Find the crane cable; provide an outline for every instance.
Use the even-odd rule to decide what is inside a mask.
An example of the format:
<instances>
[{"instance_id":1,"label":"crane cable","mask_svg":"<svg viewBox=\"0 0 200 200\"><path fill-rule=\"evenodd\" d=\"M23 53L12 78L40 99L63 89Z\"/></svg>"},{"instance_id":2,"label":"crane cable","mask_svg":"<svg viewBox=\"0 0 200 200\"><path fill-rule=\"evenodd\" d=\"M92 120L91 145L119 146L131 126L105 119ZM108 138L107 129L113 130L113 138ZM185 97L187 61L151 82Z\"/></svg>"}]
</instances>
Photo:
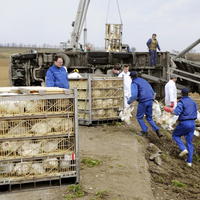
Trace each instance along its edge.
<instances>
[{"instance_id":1,"label":"crane cable","mask_svg":"<svg viewBox=\"0 0 200 200\"><path fill-rule=\"evenodd\" d=\"M122 20L121 13L120 9L119 2L120 1L116 0L117 7L119 15L121 25L122 23L123 25ZM106 19L106 25L108 22L108 18L110 7L110 1L112 0L108 0L107 10Z\"/></svg>"},{"instance_id":2,"label":"crane cable","mask_svg":"<svg viewBox=\"0 0 200 200\"><path fill-rule=\"evenodd\" d=\"M118 9L118 11L120 19L120 23L123 24L122 21L122 19L120 9L118 0L116 0Z\"/></svg>"}]
</instances>

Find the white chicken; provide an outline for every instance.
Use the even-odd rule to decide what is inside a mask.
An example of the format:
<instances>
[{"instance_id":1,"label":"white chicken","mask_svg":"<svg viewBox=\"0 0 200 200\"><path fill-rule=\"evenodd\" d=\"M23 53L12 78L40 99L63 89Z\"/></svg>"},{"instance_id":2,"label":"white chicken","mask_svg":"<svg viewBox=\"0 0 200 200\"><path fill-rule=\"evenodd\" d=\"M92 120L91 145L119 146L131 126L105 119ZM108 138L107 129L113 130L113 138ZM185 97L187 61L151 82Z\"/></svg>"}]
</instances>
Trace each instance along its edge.
<instances>
[{"instance_id":1,"label":"white chicken","mask_svg":"<svg viewBox=\"0 0 200 200\"><path fill-rule=\"evenodd\" d=\"M0 174L11 174L12 173L14 168L14 164L12 163L1 163L0 166Z\"/></svg>"},{"instance_id":2,"label":"white chicken","mask_svg":"<svg viewBox=\"0 0 200 200\"><path fill-rule=\"evenodd\" d=\"M198 137L200 136L200 131L199 130L195 130L194 133L195 136Z\"/></svg>"},{"instance_id":3,"label":"white chicken","mask_svg":"<svg viewBox=\"0 0 200 200\"><path fill-rule=\"evenodd\" d=\"M42 101L26 101L25 104L25 111L29 113L33 113L41 111L41 109L43 106Z\"/></svg>"},{"instance_id":4,"label":"white chicken","mask_svg":"<svg viewBox=\"0 0 200 200\"><path fill-rule=\"evenodd\" d=\"M20 135L22 135L26 134L27 131L26 128L20 125L17 125L17 126L10 128L10 131L9 129L8 134L17 137L15 136L20 137Z\"/></svg>"},{"instance_id":5,"label":"white chicken","mask_svg":"<svg viewBox=\"0 0 200 200\"><path fill-rule=\"evenodd\" d=\"M49 158L43 161L43 167L46 169L57 169L58 167L58 159L56 158Z\"/></svg>"},{"instance_id":6,"label":"white chicken","mask_svg":"<svg viewBox=\"0 0 200 200\"><path fill-rule=\"evenodd\" d=\"M102 108L103 106L103 100L101 99L95 99L97 100L93 100L93 107L96 108Z\"/></svg>"},{"instance_id":7,"label":"white chicken","mask_svg":"<svg viewBox=\"0 0 200 200\"><path fill-rule=\"evenodd\" d=\"M153 114L152 112L153 116L154 120L155 118L155 121L158 121L160 118L162 114L161 109L161 107L158 101L154 100L152 110L153 108Z\"/></svg>"},{"instance_id":8,"label":"white chicken","mask_svg":"<svg viewBox=\"0 0 200 200\"><path fill-rule=\"evenodd\" d=\"M36 174L34 175L43 174L45 173L45 170L42 164L43 163L33 163L30 170L31 174Z\"/></svg>"},{"instance_id":9,"label":"white chicken","mask_svg":"<svg viewBox=\"0 0 200 200\"><path fill-rule=\"evenodd\" d=\"M200 112L198 110L197 113L197 123L200 123Z\"/></svg>"},{"instance_id":10,"label":"white chicken","mask_svg":"<svg viewBox=\"0 0 200 200\"><path fill-rule=\"evenodd\" d=\"M20 176L25 175L29 173L31 167L31 163L29 162L19 162L21 163L17 163L14 168L14 170L13 170L16 175Z\"/></svg>"},{"instance_id":11,"label":"white chicken","mask_svg":"<svg viewBox=\"0 0 200 200\"><path fill-rule=\"evenodd\" d=\"M17 114L24 113L24 107L25 105L23 101L7 101L5 102L0 102L0 113L7 114Z\"/></svg>"},{"instance_id":12,"label":"white chicken","mask_svg":"<svg viewBox=\"0 0 200 200\"><path fill-rule=\"evenodd\" d=\"M0 145L0 149L5 152L16 152L19 148L21 146L21 142L17 141L18 142L12 141L5 141L7 142L2 142Z\"/></svg>"},{"instance_id":13,"label":"white chicken","mask_svg":"<svg viewBox=\"0 0 200 200\"><path fill-rule=\"evenodd\" d=\"M113 106L113 99L105 99L103 102L103 108L108 108Z\"/></svg>"},{"instance_id":14,"label":"white chicken","mask_svg":"<svg viewBox=\"0 0 200 200\"><path fill-rule=\"evenodd\" d=\"M31 133L32 132L39 135L43 135L50 132L51 130L51 126L49 126L49 123L48 123L44 121L45 122L39 122L33 125L31 129Z\"/></svg>"},{"instance_id":15,"label":"white chicken","mask_svg":"<svg viewBox=\"0 0 200 200\"><path fill-rule=\"evenodd\" d=\"M60 162L60 168L63 169L68 169L70 167L71 159L71 155L65 154L64 157L64 159L61 159Z\"/></svg>"},{"instance_id":16,"label":"white chicken","mask_svg":"<svg viewBox=\"0 0 200 200\"><path fill-rule=\"evenodd\" d=\"M122 121L123 121L128 125L132 124L131 123L131 120L130 119L132 116L132 112L134 109L134 107L133 106L129 106L129 107L124 108L124 110L120 112L119 116Z\"/></svg>"},{"instance_id":17,"label":"white chicken","mask_svg":"<svg viewBox=\"0 0 200 200\"><path fill-rule=\"evenodd\" d=\"M55 152L58 148L58 141L57 140L54 140L50 141L44 141L41 146L43 147L41 148L43 152L49 153L50 152Z\"/></svg>"},{"instance_id":18,"label":"white chicken","mask_svg":"<svg viewBox=\"0 0 200 200\"><path fill-rule=\"evenodd\" d=\"M21 147L20 147L18 151L19 155L24 156L36 156L40 153L40 149L41 143L39 142L40 143L25 142L24 142Z\"/></svg>"},{"instance_id":19,"label":"white chicken","mask_svg":"<svg viewBox=\"0 0 200 200\"><path fill-rule=\"evenodd\" d=\"M111 118L113 118L117 117L117 112L116 111L112 109L108 109L107 111L106 109L106 117Z\"/></svg>"}]
</instances>

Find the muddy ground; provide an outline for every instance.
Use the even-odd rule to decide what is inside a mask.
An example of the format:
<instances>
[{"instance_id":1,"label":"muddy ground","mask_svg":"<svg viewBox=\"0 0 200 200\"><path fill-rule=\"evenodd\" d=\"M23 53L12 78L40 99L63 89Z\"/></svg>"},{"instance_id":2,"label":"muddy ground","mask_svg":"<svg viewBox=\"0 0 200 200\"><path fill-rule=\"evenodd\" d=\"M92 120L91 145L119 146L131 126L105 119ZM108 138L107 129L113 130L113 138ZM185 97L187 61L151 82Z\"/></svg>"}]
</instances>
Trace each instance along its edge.
<instances>
[{"instance_id":1,"label":"muddy ground","mask_svg":"<svg viewBox=\"0 0 200 200\"><path fill-rule=\"evenodd\" d=\"M164 136L161 140L152 132L145 138L137 135L139 128L134 118L131 127L126 126L122 123L118 123L111 125L106 125L91 127L80 126L80 159L89 158L99 160L100 164L91 168L82 163L80 171L81 177L80 184L85 192L84 196L78 199L87 200L103 199L114 200L196 200L200 199L200 138L194 138L196 151L192 168L188 168L185 164L184 158L180 159L178 155L179 152L177 146L171 141L171 133L163 130ZM66 200L67 185L60 187L54 187L42 189L20 191L0 194L0 200ZM8 70L7 65L9 62L5 52L0 50L0 86L8 86ZM149 160L150 153L148 149L149 143L153 143L162 150L161 159L163 163L159 166L154 162ZM107 194L100 198L96 194L103 191Z\"/></svg>"}]
</instances>

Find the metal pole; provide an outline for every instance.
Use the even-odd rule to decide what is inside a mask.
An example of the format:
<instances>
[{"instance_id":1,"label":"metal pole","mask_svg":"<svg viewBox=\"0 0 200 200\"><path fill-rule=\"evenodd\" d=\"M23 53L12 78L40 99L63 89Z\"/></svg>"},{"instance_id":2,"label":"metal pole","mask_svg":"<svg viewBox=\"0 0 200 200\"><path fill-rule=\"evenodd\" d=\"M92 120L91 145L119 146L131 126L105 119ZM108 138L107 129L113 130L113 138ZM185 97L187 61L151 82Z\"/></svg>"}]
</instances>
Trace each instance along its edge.
<instances>
[{"instance_id":1,"label":"metal pole","mask_svg":"<svg viewBox=\"0 0 200 200\"><path fill-rule=\"evenodd\" d=\"M190 45L185 49L179 53L179 54L175 56L175 59L182 57L184 55L193 48L200 43L200 37L199 39Z\"/></svg>"}]
</instances>

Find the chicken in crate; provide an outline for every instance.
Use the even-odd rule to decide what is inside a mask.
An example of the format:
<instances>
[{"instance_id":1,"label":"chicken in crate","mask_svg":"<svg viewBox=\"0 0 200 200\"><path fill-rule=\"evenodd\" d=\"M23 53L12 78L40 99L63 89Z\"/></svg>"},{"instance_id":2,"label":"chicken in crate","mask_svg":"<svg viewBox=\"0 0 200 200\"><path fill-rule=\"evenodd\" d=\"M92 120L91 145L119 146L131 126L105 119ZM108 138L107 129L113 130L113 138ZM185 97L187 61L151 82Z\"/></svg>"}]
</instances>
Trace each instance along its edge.
<instances>
[{"instance_id":1,"label":"chicken in crate","mask_svg":"<svg viewBox=\"0 0 200 200\"><path fill-rule=\"evenodd\" d=\"M71 177L75 178L75 182L79 182L79 160L78 137L77 97L77 91L57 88L35 87L21 87L13 88L0 88L0 187L9 182L9 187L14 184L29 183L37 181L41 178L47 180L54 178L59 180L60 183L63 177Z\"/></svg>"},{"instance_id":2,"label":"chicken in crate","mask_svg":"<svg viewBox=\"0 0 200 200\"><path fill-rule=\"evenodd\" d=\"M102 76L88 75L87 77L70 79L70 88L77 88L78 92L78 100L79 120L79 124L85 125L89 125L95 123L105 123L109 121L114 121L119 120L119 112L123 109L124 105L123 98L124 94L123 85L123 78Z\"/></svg>"}]
</instances>

